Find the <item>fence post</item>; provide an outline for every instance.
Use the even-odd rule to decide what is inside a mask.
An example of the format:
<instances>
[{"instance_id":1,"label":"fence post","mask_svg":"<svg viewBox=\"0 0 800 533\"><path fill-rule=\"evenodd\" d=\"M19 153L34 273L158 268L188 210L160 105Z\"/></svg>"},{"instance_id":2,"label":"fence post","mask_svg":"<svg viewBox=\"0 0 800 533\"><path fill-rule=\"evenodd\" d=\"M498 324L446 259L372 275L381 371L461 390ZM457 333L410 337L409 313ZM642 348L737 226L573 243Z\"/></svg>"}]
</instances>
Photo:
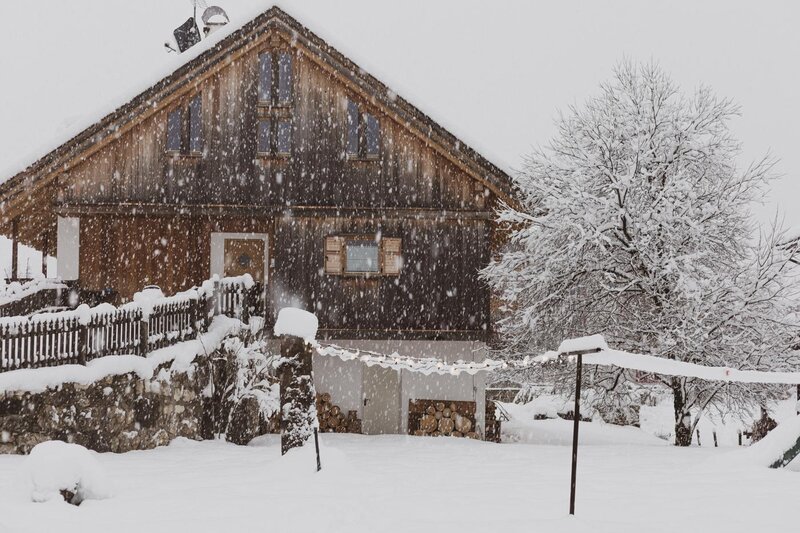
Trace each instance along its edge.
<instances>
[{"instance_id":1,"label":"fence post","mask_svg":"<svg viewBox=\"0 0 800 533\"><path fill-rule=\"evenodd\" d=\"M247 287L243 287L242 300L242 304L241 321L245 324L249 324L250 312L250 291Z\"/></svg>"},{"instance_id":2,"label":"fence post","mask_svg":"<svg viewBox=\"0 0 800 533\"><path fill-rule=\"evenodd\" d=\"M146 357L148 352L149 326L149 318L146 318L143 316L140 321L139 338L139 355L142 357Z\"/></svg>"},{"instance_id":3,"label":"fence post","mask_svg":"<svg viewBox=\"0 0 800 533\"><path fill-rule=\"evenodd\" d=\"M218 279L214 281L213 297L214 309L213 315L216 316L220 315L222 311L221 285Z\"/></svg>"},{"instance_id":4,"label":"fence post","mask_svg":"<svg viewBox=\"0 0 800 533\"><path fill-rule=\"evenodd\" d=\"M89 352L89 328L87 324L80 324L78 331L78 360L79 364L84 365L86 364Z\"/></svg>"}]
</instances>

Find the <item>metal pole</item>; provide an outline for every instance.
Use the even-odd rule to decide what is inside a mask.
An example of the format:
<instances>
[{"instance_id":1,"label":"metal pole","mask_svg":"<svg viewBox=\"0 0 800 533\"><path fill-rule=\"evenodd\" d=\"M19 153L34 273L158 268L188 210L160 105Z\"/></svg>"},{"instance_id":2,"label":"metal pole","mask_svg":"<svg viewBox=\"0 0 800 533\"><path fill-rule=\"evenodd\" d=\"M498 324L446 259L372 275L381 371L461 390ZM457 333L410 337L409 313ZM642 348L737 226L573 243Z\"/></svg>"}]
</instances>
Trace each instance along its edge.
<instances>
[{"instance_id":1,"label":"metal pole","mask_svg":"<svg viewBox=\"0 0 800 533\"><path fill-rule=\"evenodd\" d=\"M314 428L314 438L316 451L317 465L317 471L321 471L321 465L320 454L318 436L318 428Z\"/></svg>"},{"instance_id":2,"label":"metal pole","mask_svg":"<svg viewBox=\"0 0 800 533\"><path fill-rule=\"evenodd\" d=\"M574 415L572 451L571 480L570 495L570 506L569 515L575 515L575 509L576 475L578 446L578 442L580 415L580 401L581 387L582 365L582 354L578 352L577 357L576 383Z\"/></svg>"}]
</instances>

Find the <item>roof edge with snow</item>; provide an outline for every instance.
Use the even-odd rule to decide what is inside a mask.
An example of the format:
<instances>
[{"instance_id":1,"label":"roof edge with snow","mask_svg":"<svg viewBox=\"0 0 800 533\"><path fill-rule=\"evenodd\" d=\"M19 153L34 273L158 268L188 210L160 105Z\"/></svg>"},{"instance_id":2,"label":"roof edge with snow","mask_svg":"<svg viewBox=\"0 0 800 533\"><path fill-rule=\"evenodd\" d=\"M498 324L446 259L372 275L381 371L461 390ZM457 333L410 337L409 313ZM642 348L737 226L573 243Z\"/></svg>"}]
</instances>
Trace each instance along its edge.
<instances>
[{"instance_id":1,"label":"roof edge with snow","mask_svg":"<svg viewBox=\"0 0 800 533\"><path fill-rule=\"evenodd\" d=\"M25 195L44 178L67 170L70 162L96 144L116 134L120 125L134 121L139 115L152 108L162 99L191 83L194 75L203 73L259 36L260 32L272 25L278 25L304 46L318 55L347 79L369 93L379 103L398 115L434 145L438 145L449 156L455 158L477 179L483 182L505 201L514 201L514 187L507 173L462 141L405 99L399 96L383 83L360 67L277 6L274 6L228 35L210 48L177 68L171 73L107 115L0 184L0 212L8 212L9 206L20 194Z\"/></svg>"}]
</instances>

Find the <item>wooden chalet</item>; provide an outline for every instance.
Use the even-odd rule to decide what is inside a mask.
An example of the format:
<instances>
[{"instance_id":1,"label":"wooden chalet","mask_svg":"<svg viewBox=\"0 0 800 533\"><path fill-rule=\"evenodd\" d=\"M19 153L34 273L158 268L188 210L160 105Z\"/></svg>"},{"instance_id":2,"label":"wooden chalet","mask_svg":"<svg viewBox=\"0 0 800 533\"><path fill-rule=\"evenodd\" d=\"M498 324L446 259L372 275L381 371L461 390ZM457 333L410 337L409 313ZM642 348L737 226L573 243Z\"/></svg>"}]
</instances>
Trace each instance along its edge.
<instances>
[{"instance_id":1,"label":"wooden chalet","mask_svg":"<svg viewBox=\"0 0 800 533\"><path fill-rule=\"evenodd\" d=\"M479 270L487 264L496 238L493 211L499 200L513 201L509 176L276 6L239 28L130 101L0 185L0 234L58 258L58 277L76 282L84 294L123 303L145 285L156 284L167 294L186 289L213 275L228 276L248 273L265 286L268 324L285 305L304 307L319 316L321 336L347 346L363 346L382 351L472 359L491 334L490 289L479 278ZM407 431L408 400L423 397L412 387L430 388L431 382L398 384L405 379L377 367L365 368L327 390L345 408L357 409L369 433L368 399L384 393L389 397L374 409L394 410L393 390L401 390L398 420L377 421L373 432ZM443 377L436 377L442 400L476 400L476 377L467 376L449 392ZM321 364L318 390L326 390L325 364Z\"/></svg>"}]
</instances>

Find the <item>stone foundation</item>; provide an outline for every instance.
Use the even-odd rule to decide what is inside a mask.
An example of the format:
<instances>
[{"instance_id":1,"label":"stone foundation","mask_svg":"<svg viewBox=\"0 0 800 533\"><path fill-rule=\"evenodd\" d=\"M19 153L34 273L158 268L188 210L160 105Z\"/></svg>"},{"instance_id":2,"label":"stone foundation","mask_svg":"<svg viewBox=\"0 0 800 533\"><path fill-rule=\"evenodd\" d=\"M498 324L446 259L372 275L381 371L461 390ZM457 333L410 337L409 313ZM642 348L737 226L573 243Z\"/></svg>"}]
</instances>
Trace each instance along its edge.
<instances>
[{"instance_id":1,"label":"stone foundation","mask_svg":"<svg viewBox=\"0 0 800 533\"><path fill-rule=\"evenodd\" d=\"M241 445L261 434L279 429L277 420L264 420L252 398L244 398L235 403L224 396L226 376L235 375L232 359L216 351L211 357L197 357L187 370L180 372L170 371L168 363L156 369L151 379L143 379L135 373L108 376L89 385L66 383L42 392L8 391L0 394L0 453L27 454L38 443L49 440L61 440L82 445L98 452L121 452L148 449L167 444L177 436L195 440L208 439L227 431L228 439ZM209 361L215 361L213 371L209 367Z\"/></svg>"},{"instance_id":2,"label":"stone foundation","mask_svg":"<svg viewBox=\"0 0 800 533\"><path fill-rule=\"evenodd\" d=\"M156 372L150 380L144 380L134 373L108 376L89 385L67 383L41 393L9 392L0 395L0 453L28 453L33 446L45 440L61 440L82 445L100 452L123 452L140 449L147 449L166 444L176 437L203 439L210 400L204 401L202 394L208 383L208 373L201 364L195 364L185 373Z\"/></svg>"}]
</instances>

